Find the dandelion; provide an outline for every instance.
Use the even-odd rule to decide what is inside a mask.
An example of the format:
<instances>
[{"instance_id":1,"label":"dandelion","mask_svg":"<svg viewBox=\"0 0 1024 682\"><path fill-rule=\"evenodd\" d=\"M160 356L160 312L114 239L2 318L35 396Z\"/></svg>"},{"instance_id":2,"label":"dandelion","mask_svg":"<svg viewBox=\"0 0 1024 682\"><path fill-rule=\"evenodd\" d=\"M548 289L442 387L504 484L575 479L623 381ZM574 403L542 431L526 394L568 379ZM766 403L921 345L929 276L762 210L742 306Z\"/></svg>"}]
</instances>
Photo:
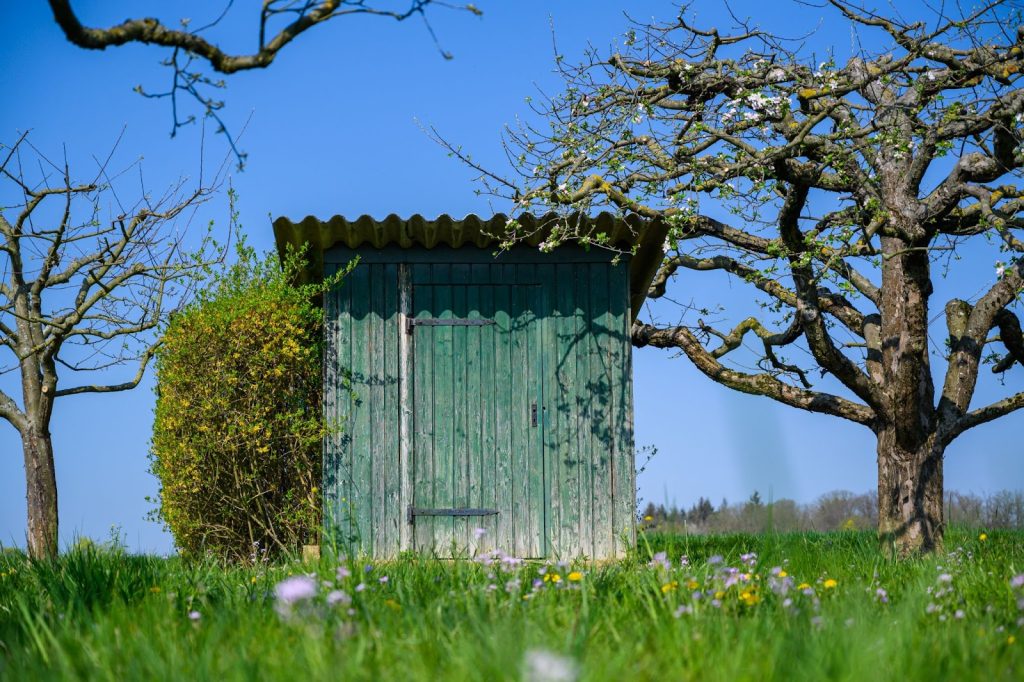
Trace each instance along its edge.
<instances>
[{"instance_id":1,"label":"dandelion","mask_svg":"<svg viewBox=\"0 0 1024 682\"><path fill-rule=\"evenodd\" d=\"M752 590L746 590L740 593L739 598L746 606L754 606L760 601L760 597Z\"/></svg>"},{"instance_id":2,"label":"dandelion","mask_svg":"<svg viewBox=\"0 0 1024 682\"><path fill-rule=\"evenodd\" d=\"M582 581L583 577L583 573L578 571L574 571L569 573L567 577L570 582L578 582Z\"/></svg>"},{"instance_id":3,"label":"dandelion","mask_svg":"<svg viewBox=\"0 0 1024 682\"><path fill-rule=\"evenodd\" d=\"M987 542L988 537L986 533L982 532L978 537L979 541L983 542Z\"/></svg>"},{"instance_id":4,"label":"dandelion","mask_svg":"<svg viewBox=\"0 0 1024 682\"><path fill-rule=\"evenodd\" d=\"M157 594L161 592L161 588L158 586L153 586L149 588L149 592L155 594Z\"/></svg>"},{"instance_id":5,"label":"dandelion","mask_svg":"<svg viewBox=\"0 0 1024 682\"><path fill-rule=\"evenodd\" d=\"M1017 638L1013 635L1009 635L1007 639L1007 644L1011 645L1015 643Z\"/></svg>"},{"instance_id":6,"label":"dandelion","mask_svg":"<svg viewBox=\"0 0 1024 682\"><path fill-rule=\"evenodd\" d=\"M826 589L833 589L837 587L838 582L834 579L828 578L823 583L823 587Z\"/></svg>"},{"instance_id":7,"label":"dandelion","mask_svg":"<svg viewBox=\"0 0 1024 682\"><path fill-rule=\"evenodd\" d=\"M678 588L678 581L673 581L666 583L661 586L661 592L664 594L674 591Z\"/></svg>"},{"instance_id":8,"label":"dandelion","mask_svg":"<svg viewBox=\"0 0 1024 682\"><path fill-rule=\"evenodd\" d=\"M643 519L645 522L649 522L653 520L653 516L651 515L645 515ZM666 245L664 250L667 251L668 249L668 244L669 244L666 240L665 245Z\"/></svg>"},{"instance_id":9,"label":"dandelion","mask_svg":"<svg viewBox=\"0 0 1024 682\"><path fill-rule=\"evenodd\" d=\"M804 582L797 586L797 589L803 591L801 590L805 590L810 589L810 585L808 583Z\"/></svg>"}]
</instances>

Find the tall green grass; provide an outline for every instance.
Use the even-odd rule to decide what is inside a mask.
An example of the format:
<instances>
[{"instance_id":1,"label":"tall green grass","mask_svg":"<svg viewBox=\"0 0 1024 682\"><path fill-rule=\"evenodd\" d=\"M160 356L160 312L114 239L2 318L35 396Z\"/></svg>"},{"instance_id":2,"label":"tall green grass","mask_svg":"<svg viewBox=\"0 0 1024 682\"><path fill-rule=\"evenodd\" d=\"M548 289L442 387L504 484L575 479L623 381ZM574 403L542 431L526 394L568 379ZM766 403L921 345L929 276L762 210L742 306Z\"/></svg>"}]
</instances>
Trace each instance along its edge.
<instances>
[{"instance_id":1,"label":"tall green grass","mask_svg":"<svg viewBox=\"0 0 1024 682\"><path fill-rule=\"evenodd\" d=\"M530 564L510 566L404 558L395 562L339 561L326 557L314 564L289 563L240 567L127 554L116 546L81 545L52 563L32 563L10 549L0 555L0 679L312 679L536 679L569 671L592 680L853 680L1020 679L1024 670L1024 589L1011 586L1011 578L1024 572L1024 533L995 531L983 542L975 532L950 531L946 556L896 563L881 558L871 533L703 536L645 535L634 558L604 566ZM275 587L288 576L314 575L317 596L286 605L275 599Z\"/></svg>"}]
</instances>

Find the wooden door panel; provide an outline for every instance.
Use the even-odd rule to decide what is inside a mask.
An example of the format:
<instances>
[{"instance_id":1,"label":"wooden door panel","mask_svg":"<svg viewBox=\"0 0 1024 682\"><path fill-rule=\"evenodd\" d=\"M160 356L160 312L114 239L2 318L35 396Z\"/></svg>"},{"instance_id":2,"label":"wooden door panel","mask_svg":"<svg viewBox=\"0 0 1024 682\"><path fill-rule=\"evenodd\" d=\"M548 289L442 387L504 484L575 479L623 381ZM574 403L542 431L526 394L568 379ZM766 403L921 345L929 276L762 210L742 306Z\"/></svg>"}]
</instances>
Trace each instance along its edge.
<instances>
[{"instance_id":1,"label":"wooden door panel","mask_svg":"<svg viewBox=\"0 0 1024 682\"><path fill-rule=\"evenodd\" d=\"M412 302L414 413L413 474L414 548L444 557L464 556L497 548L518 556L543 557L546 545L542 417L542 349L540 343L540 292L537 286L416 284L414 280ZM478 511L496 509L495 515L462 515L468 510ZM532 426L532 406L537 404L538 426Z\"/></svg>"}]
</instances>

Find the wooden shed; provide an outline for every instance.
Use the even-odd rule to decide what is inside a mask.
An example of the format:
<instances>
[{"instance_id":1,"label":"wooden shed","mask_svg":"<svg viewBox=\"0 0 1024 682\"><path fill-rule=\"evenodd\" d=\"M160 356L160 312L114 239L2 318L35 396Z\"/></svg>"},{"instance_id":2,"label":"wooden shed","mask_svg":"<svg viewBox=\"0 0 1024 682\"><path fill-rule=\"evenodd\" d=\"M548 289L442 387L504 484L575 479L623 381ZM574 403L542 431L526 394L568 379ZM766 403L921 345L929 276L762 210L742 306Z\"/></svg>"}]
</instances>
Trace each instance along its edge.
<instances>
[{"instance_id":1,"label":"wooden shed","mask_svg":"<svg viewBox=\"0 0 1024 682\"><path fill-rule=\"evenodd\" d=\"M608 249L561 246L547 253L538 248L559 219L520 217L522 245L495 253L507 219L397 217L290 221L281 217L273 223L278 249L308 243L311 276L330 274L358 255L359 263L341 285L325 296L325 411L333 429L324 446L324 514L326 535L347 549L385 558L409 549L442 557L470 556L495 549L520 558L620 557L636 535L630 327L661 259L665 231L662 225L604 214L577 218L592 235L602 233L632 253L615 262Z\"/></svg>"}]
</instances>

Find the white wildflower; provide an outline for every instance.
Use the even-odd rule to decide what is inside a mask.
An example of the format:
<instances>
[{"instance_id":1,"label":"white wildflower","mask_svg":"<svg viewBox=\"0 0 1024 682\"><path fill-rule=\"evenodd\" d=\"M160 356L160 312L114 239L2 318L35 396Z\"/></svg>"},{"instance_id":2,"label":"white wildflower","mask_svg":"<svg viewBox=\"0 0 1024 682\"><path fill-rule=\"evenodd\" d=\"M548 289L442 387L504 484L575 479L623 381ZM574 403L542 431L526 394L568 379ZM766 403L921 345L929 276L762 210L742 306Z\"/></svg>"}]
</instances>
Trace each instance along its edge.
<instances>
[{"instance_id":1,"label":"white wildflower","mask_svg":"<svg viewBox=\"0 0 1024 682\"><path fill-rule=\"evenodd\" d=\"M528 682L572 682L578 678L578 667L573 659L542 649L533 649L526 652L524 663L524 679Z\"/></svg>"}]
</instances>

